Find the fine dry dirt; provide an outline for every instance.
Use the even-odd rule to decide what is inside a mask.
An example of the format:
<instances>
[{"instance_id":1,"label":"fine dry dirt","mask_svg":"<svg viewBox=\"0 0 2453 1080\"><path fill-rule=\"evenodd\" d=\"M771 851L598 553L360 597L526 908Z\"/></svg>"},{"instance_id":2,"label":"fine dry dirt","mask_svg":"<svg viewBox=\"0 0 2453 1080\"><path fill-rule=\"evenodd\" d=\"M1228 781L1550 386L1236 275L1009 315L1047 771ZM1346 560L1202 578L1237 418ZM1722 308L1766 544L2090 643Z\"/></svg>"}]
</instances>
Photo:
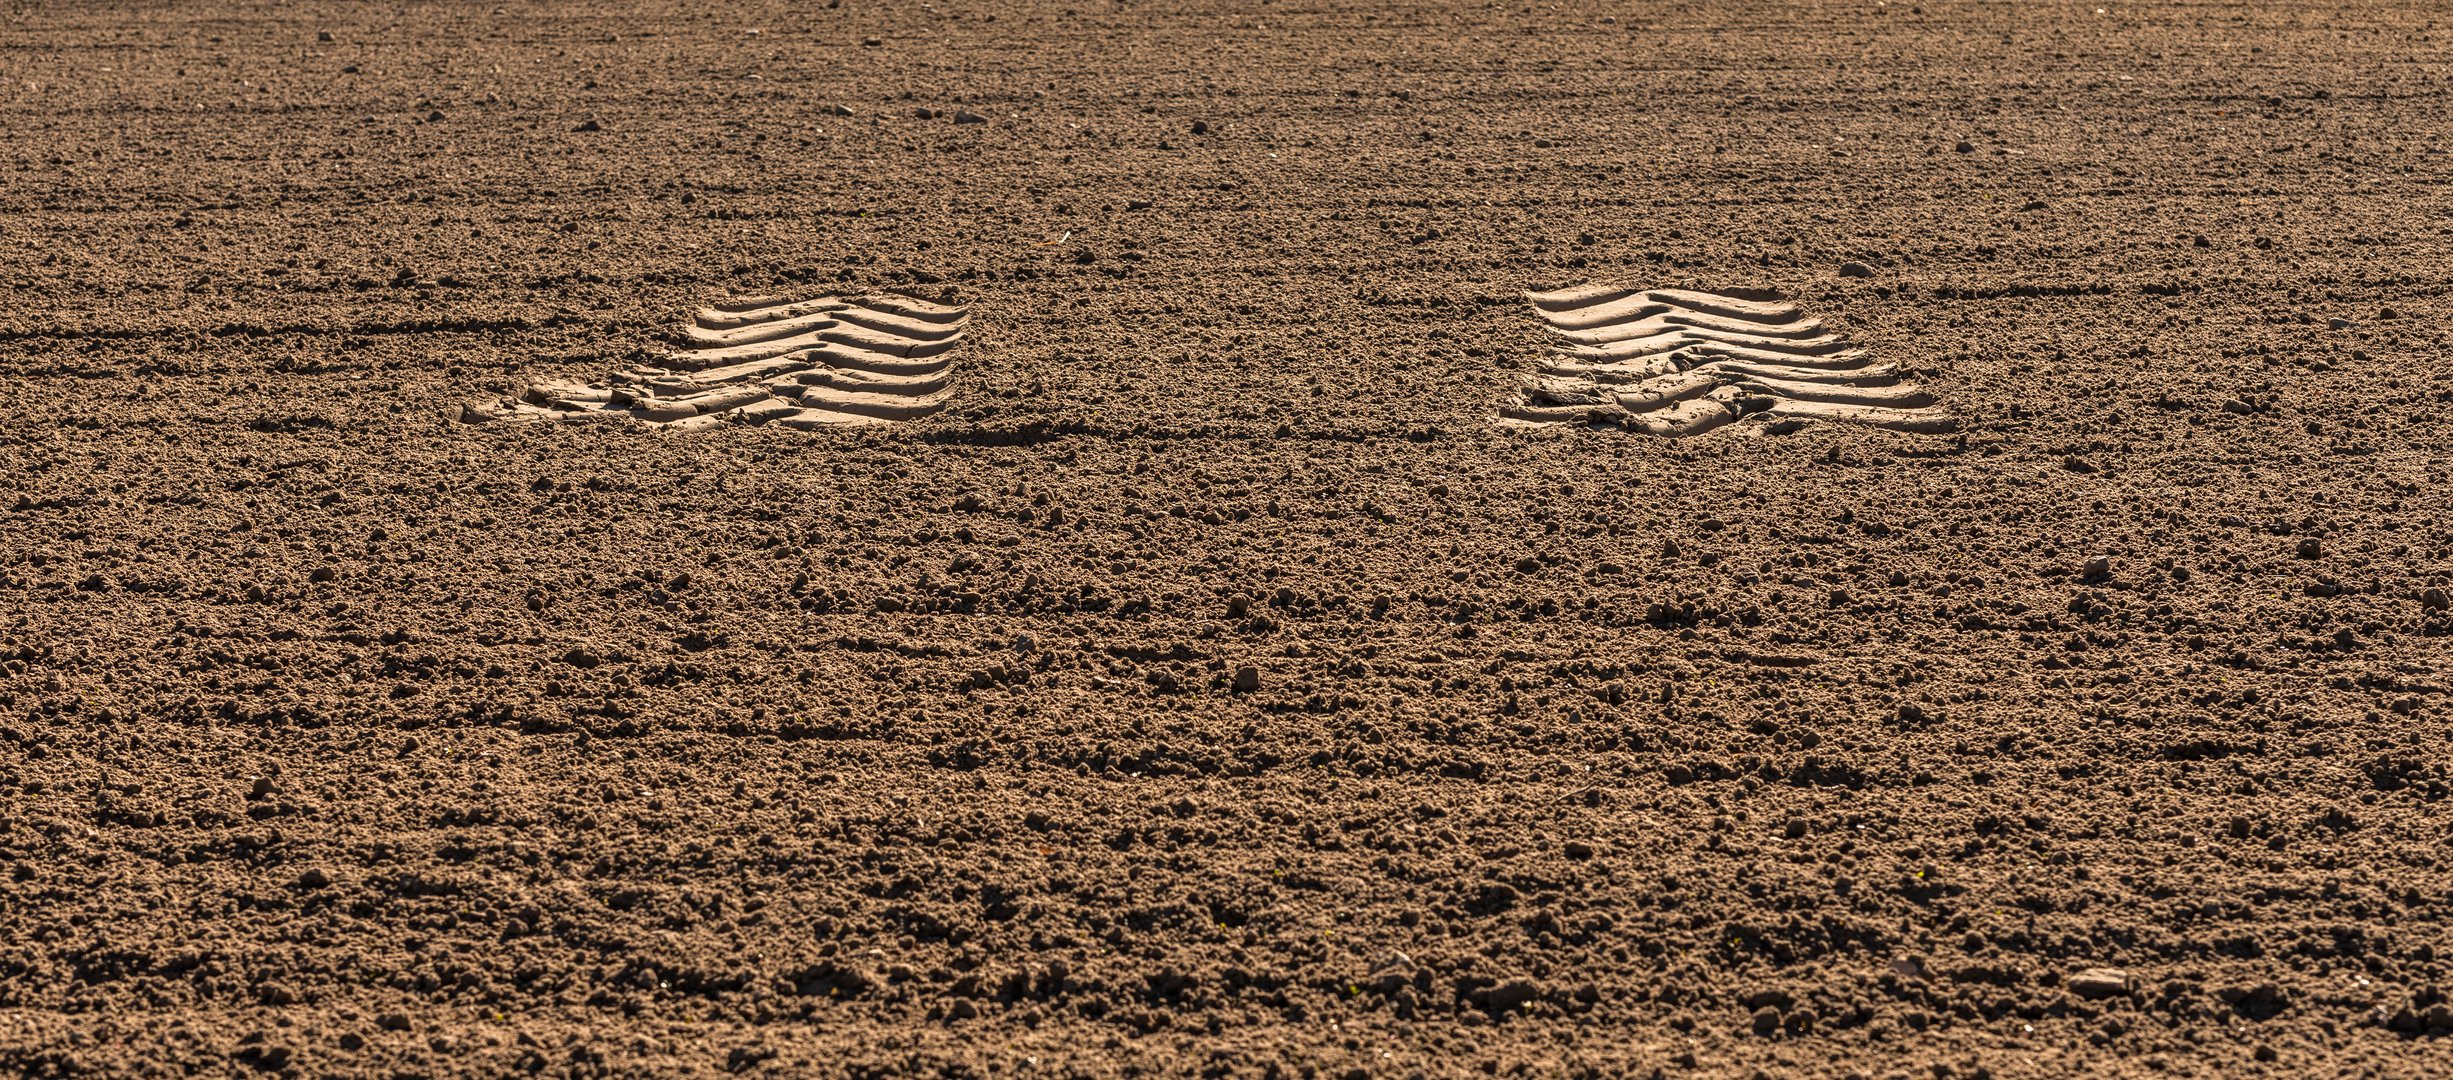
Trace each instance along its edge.
<instances>
[{"instance_id":1,"label":"fine dry dirt","mask_svg":"<svg viewBox=\"0 0 2453 1080\"><path fill-rule=\"evenodd\" d=\"M2453 566L2447 15L2430 3L1240 3L51 4L15 0L0 31L0 1067L36 1076L905 1076L2443 1076L2453 1062L2453 675ZM1524 293L1585 285L1781 291L1949 409L1956 433L1739 423L1695 438L1503 424L1548 336ZM460 422L460 407L627 368L691 309L726 296L897 292L972 311L942 411L875 427Z\"/></svg>"}]
</instances>

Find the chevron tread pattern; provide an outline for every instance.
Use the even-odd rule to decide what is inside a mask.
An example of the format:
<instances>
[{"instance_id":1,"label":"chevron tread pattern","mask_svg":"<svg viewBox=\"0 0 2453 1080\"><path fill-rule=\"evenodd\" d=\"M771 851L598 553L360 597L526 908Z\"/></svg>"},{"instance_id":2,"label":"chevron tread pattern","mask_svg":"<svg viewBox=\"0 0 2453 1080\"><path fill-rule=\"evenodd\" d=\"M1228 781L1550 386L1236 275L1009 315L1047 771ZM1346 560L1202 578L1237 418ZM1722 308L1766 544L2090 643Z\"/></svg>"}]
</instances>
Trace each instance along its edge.
<instances>
[{"instance_id":1,"label":"chevron tread pattern","mask_svg":"<svg viewBox=\"0 0 2453 1080\"><path fill-rule=\"evenodd\" d=\"M680 430L735 423L811 430L892 423L927 416L943 408L951 393L952 352L960 343L969 318L969 309L888 294L799 300L760 296L722 301L704 307L641 366L615 373L601 383L553 382L531 385L517 399L484 408L464 407L460 419L471 424L503 420L569 421L628 419Z\"/></svg>"},{"instance_id":2,"label":"chevron tread pattern","mask_svg":"<svg viewBox=\"0 0 2453 1080\"><path fill-rule=\"evenodd\" d=\"M1787 431L1817 419L1850 422L1909 432L1934 433L1956 430L1957 422L1929 393L1785 300L1674 289L1635 290L1604 286L1528 293L1528 300L1559 341L1515 401L1501 408L1502 419L1519 424L1594 423L1666 437L1696 436L1744 420L1761 419L1771 431Z\"/></svg>"}]
</instances>

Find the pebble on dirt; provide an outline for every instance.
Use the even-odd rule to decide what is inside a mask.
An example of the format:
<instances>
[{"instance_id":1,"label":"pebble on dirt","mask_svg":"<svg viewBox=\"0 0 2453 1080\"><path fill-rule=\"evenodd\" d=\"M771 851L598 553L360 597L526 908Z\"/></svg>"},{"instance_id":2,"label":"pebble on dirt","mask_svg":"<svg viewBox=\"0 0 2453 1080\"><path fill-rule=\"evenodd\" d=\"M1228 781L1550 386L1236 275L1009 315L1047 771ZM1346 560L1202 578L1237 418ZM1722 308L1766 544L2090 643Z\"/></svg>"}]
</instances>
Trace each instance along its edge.
<instances>
[{"instance_id":1,"label":"pebble on dirt","mask_svg":"<svg viewBox=\"0 0 2453 1080\"><path fill-rule=\"evenodd\" d=\"M2070 976L2064 983L2071 992L2088 999L2103 999L2128 994L2131 985L2129 973L2124 969L2099 967L2082 970Z\"/></svg>"}]
</instances>

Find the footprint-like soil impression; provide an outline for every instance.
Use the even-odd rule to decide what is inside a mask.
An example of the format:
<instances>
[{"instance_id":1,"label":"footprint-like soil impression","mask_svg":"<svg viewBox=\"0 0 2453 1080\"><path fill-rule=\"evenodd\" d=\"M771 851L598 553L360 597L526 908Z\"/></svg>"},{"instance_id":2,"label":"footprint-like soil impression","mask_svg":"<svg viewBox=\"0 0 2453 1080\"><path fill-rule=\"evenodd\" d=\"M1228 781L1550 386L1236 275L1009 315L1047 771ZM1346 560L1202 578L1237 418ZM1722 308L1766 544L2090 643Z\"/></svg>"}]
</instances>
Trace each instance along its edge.
<instances>
[{"instance_id":1,"label":"footprint-like soil impression","mask_svg":"<svg viewBox=\"0 0 2453 1080\"><path fill-rule=\"evenodd\" d=\"M1814 420L1840 420L1923 434L1956 430L1956 421L1921 387L1902 380L1893 365L1873 363L1862 349L1772 294L1728 295L1676 289L1639 290L1586 286L1527 295L1535 310L1564 341L1526 383L1522 400L1502 407L1503 420L1530 424L1605 423L1669 438L1698 435L1744 419L1761 418L1769 431L1787 432Z\"/></svg>"},{"instance_id":2,"label":"footprint-like soil impression","mask_svg":"<svg viewBox=\"0 0 2453 1080\"><path fill-rule=\"evenodd\" d=\"M897 422L941 410L949 397L951 352L961 342L969 308L935 304L894 294L792 300L768 297L728 300L707 306L644 365L596 383L539 383L517 398L489 408L464 407L461 419L474 423L508 419L557 420L627 417L675 429L731 423L775 424L804 429Z\"/></svg>"}]
</instances>

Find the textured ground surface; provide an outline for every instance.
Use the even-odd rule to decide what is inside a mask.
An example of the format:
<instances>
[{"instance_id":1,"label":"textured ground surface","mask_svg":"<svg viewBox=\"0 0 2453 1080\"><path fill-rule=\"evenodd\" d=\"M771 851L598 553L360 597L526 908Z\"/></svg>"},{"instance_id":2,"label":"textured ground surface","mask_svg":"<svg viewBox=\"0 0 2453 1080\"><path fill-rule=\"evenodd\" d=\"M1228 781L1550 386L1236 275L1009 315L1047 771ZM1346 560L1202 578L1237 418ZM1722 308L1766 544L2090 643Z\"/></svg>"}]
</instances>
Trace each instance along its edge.
<instances>
[{"instance_id":1,"label":"textured ground surface","mask_svg":"<svg viewBox=\"0 0 2453 1080\"><path fill-rule=\"evenodd\" d=\"M0 32L0 1063L39 1075L917 1075L2436 1076L2453 1057L2452 618L2425 601L2453 583L2447 23L2426 4L1830 4L936 3L11 6ZM1496 424L1544 341L1522 292L1587 283L1785 290L1962 417L1953 436L1834 426L1680 439ZM974 307L947 409L911 423L846 431L455 424L460 405L613 372L694 306L726 295L892 289Z\"/></svg>"}]
</instances>

